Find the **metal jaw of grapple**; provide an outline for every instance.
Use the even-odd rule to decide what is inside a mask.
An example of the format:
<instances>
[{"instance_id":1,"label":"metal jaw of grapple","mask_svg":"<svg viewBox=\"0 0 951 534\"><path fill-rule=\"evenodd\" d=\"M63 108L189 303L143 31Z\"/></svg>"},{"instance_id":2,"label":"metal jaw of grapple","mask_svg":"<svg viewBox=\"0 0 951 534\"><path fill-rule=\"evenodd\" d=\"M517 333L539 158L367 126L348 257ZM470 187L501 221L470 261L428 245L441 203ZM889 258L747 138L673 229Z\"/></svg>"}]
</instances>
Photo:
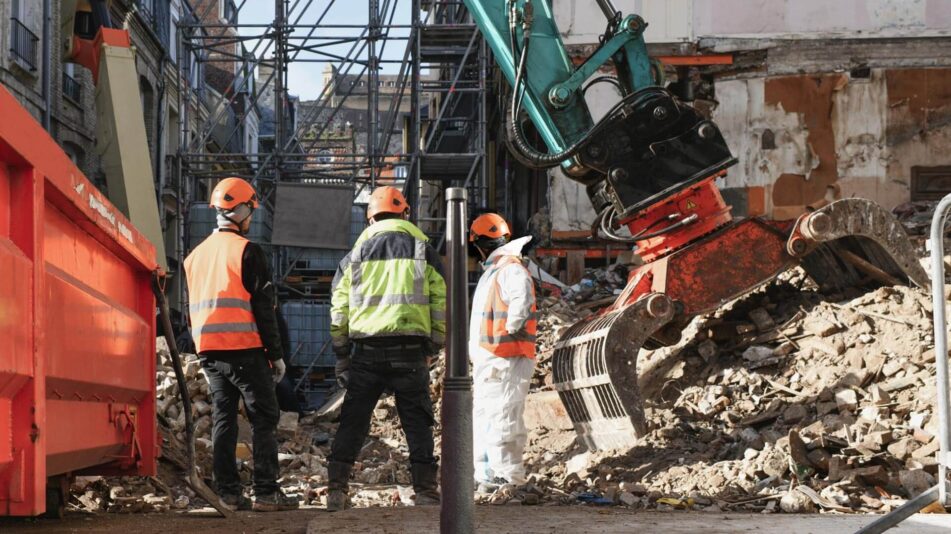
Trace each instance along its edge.
<instances>
[{"instance_id":1,"label":"metal jaw of grapple","mask_svg":"<svg viewBox=\"0 0 951 534\"><path fill-rule=\"evenodd\" d=\"M731 223L631 271L627 288L610 308L569 328L556 343L552 363L554 384L581 440L592 450L631 448L647 430L638 382L637 358L641 347L675 344L680 333L669 330L681 328L694 316L708 312L767 283L792 266L801 265L820 286L832 289L869 283L912 283L926 288L929 284L927 275L917 261L907 235L894 217L880 206L864 199L840 200L804 216L793 223L773 223L753 218Z\"/></svg>"},{"instance_id":2,"label":"metal jaw of grapple","mask_svg":"<svg viewBox=\"0 0 951 534\"><path fill-rule=\"evenodd\" d=\"M670 321L675 308L667 296L657 293L644 295L635 302L620 309L574 325L566 332L555 346L552 371L555 387L580 437L590 449L615 448L627 446L632 438L644 434L646 426L637 380L637 360L639 349L653 333Z\"/></svg>"}]
</instances>

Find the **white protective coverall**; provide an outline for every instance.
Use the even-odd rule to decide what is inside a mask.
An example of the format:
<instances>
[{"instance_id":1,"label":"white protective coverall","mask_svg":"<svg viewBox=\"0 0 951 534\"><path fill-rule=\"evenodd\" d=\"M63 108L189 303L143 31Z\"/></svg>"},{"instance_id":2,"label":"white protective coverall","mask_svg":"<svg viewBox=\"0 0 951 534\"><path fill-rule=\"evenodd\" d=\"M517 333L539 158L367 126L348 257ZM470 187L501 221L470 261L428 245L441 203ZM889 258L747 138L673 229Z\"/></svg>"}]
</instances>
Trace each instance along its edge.
<instances>
[{"instance_id":1,"label":"white protective coverall","mask_svg":"<svg viewBox=\"0 0 951 534\"><path fill-rule=\"evenodd\" d=\"M510 264L493 275L487 272L481 277L473 297L470 317L469 352L473 365L473 422L475 478L478 482L492 482L498 477L515 484L524 484L526 480L522 457L527 438L527 430L524 423L523 413L535 362L532 357L497 357L479 345L482 315L493 279L497 277L501 298L509 306L505 329L513 334L519 331L530 316L534 298L531 278L525 269L516 264ZM505 255L521 255L522 247L532 239L530 235L515 240L493 251L483 265L487 270L496 258Z\"/></svg>"}]
</instances>

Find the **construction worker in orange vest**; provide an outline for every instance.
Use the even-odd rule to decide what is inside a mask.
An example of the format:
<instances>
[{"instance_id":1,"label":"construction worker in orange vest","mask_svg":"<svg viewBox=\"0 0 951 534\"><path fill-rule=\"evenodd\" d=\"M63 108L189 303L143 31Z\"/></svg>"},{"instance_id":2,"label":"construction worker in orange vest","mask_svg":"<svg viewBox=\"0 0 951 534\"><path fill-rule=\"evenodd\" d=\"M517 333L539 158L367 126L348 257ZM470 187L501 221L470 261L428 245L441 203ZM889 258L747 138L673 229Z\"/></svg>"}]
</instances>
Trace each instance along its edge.
<instances>
[{"instance_id":1,"label":"construction worker in orange vest","mask_svg":"<svg viewBox=\"0 0 951 534\"><path fill-rule=\"evenodd\" d=\"M488 212L475 219L470 227L470 240L481 256L485 270L474 293L470 318L469 351L473 366L473 420L475 479L480 492L492 491L503 484L525 484L526 478L522 458L527 436L523 413L535 362L536 305L533 281L521 258L522 249L531 239L530 235L512 241L510 227L501 216Z\"/></svg>"},{"instance_id":2,"label":"construction worker in orange vest","mask_svg":"<svg viewBox=\"0 0 951 534\"><path fill-rule=\"evenodd\" d=\"M213 474L217 492L228 506L236 510L275 511L297 508L299 502L283 494L277 482L279 471L276 430L280 415L275 387L285 373L280 332L275 312L276 300L266 257L261 247L245 238L258 202L253 186L239 178L225 178L214 188L210 203L217 210L217 229L185 259L192 336L208 382L213 402ZM236 464L238 399L243 399L253 432L253 503L244 495Z\"/></svg>"}]
</instances>

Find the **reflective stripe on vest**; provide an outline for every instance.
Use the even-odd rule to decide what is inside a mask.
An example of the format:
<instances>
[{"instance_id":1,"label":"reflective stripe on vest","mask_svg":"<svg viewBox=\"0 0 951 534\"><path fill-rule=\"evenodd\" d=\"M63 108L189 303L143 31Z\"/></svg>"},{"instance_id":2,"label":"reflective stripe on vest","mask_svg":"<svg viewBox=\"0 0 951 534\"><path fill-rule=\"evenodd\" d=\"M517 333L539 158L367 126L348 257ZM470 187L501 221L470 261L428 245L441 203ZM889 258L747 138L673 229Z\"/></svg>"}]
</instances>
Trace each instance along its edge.
<instances>
[{"instance_id":1,"label":"reflective stripe on vest","mask_svg":"<svg viewBox=\"0 0 951 534\"><path fill-rule=\"evenodd\" d=\"M250 294L244 287L242 279L243 254L249 240L233 232L215 232L198 246L185 260L185 270L189 293L189 308L191 320L191 330L197 352L257 348L263 346L253 314Z\"/></svg>"},{"instance_id":2,"label":"reflective stripe on vest","mask_svg":"<svg viewBox=\"0 0 951 534\"><path fill-rule=\"evenodd\" d=\"M374 306L401 305L429 305L430 301L429 297L425 292L427 262L426 257L426 242L415 238L414 247L413 268L414 269L412 294L403 293L379 295L364 295L362 286L363 278L363 269L362 244L357 246L352 250L350 262L351 276L351 286L349 298L349 304L351 308Z\"/></svg>"},{"instance_id":3,"label":"reflective stripe on vest","mask_svg":"<svg viewBox=\"0 0 951 534\"><path fill-rule=\"evenodd\" d=\"M534 299L534 285L532 289L532 304L531 313L519 331L513 334L508 332L506 325L508 313L508 306L501 297L501 293L498 282L498 275L502 268L511 264L517 264L524 269L519 258L515 256L505 256L500 258L487 274L492 278L488 281L489 287L481 322L479 345L497 357L535 357L535 341L537 329L537 311Z\"/></svg>"}]
</instances>

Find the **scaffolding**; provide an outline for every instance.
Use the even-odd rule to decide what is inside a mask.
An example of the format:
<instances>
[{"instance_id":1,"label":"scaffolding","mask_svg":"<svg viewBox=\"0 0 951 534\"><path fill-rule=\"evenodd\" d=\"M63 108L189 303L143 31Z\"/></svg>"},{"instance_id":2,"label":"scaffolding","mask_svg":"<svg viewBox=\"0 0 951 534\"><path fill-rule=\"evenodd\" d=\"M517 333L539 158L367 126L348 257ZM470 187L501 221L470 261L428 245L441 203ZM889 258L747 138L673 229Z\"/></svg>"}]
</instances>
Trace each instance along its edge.
<instances>
[{"instance_id":1,"label":"scaffolding","mask_svg":"<svg viewBox=\"0 0 951 534\"><path fill-rule=\"evenodd\" d=\"M246 21L245 13L266 3L243 0L184 0L185 12L177 24L179 68L179 150L174 160L182 219L177 257L179 261L213 228L214 219L205 202L218 179L235 175L252 181L262 202L250 238L266 246L284 303L290 306L320 306L329 299L329 286L336 264L346 251L269 246L278 187L281 183L352 185L356 204L379 184L396 185L408 195L413 215L441 248L445 221L441 193L448 185L468 187L472 207L485 207L489 194L486 158L490 60L487 48L461 1L394 0L345 1L341 0L273 0L273 21ZM289 73L306 64L323 64L323 87L317 99L302 103L288 88ZM355 204L351 241L358 235L366 218ZM318 354L297 387L307 391L303 380L322 359ZM303 362L292 346L289 358Z\"/></svg>"},{"instance_id":2,"label":"scaffolding","mask_svg":"<svg viewBox=\"0 0 951 534\"><path fill-rule=\"evenodd\" d=\"M420 141L411 170L413 202L420 225L441 244L444 236L445 221L443 192L448 185L467 188L470 213L487 206L489 199L488 175L490 165L487 161L490 53L462 1L427 1L420 6L426 10L414 9L413 58L413 124L417 129L412 137ZM418 74L425 69L436 75L424 79Z\"/></svg>"},{"instance_id":3,"label":"scaffolding","mask_svg":"<svg viewBox=\"0 0 951 534\"><path fill-rule=\"evenodd\" d=\"M247 0L236 6L228 0L192 0L192 14L180 23L180 48L184 57L196 56L199 60L181 62L182 100L199 99L210 112L200 118L196 136L183 126L180 157L185 181L209 183L226 176L239 176L253 181L265 202L271 205L273 184L285 180L298 182L343 179L359 184L375 185L387 167L410 164L412 155L392 148L394 135L401 123L398 111L406 95L410 66L409 50L400 58L384 58L387 46L404 46L411 36L411 25L394 23L394 17L409 5L408 0L369 0L365 24L330 23L328 17L345 9L353 11L351 3L332 0L319 4L314 0L275 0L273 22L238 23ZM366 139L325 160L315 151L331 136L336 118L354 114L353 98L365 99ZM334 74L312 105L303 107L288 93L288 73L295 64L320 63L332 65ZM248 127L248 115L262 114L267 150L251 150L241 136ZM380 68L391 67L398 72L388 105L380 109ZM223 20L206 12L219 8L222 1L232 5ZM201 84L184 83L197 77L209 82ZM183 118L183 125L196 118Z\"/></svg>"}]
</instances>

